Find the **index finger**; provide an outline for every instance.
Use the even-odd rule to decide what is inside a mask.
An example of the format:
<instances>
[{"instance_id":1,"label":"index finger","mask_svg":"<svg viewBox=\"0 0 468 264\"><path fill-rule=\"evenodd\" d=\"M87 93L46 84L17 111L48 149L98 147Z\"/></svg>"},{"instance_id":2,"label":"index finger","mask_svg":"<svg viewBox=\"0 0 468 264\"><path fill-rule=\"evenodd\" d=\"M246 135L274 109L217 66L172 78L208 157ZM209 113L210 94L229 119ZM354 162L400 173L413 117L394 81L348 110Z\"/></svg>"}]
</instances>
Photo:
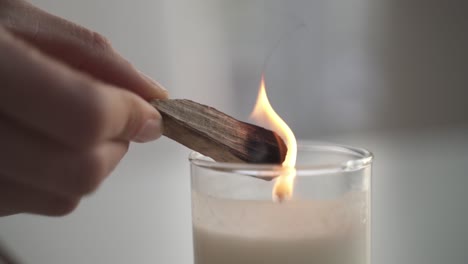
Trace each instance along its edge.
<instances>
[{"instance_id":1,"label":"index finger","mask_svg":"<svg viewBox=\"0 0 468 264\"><path fill-rule=\"evenodd\" d=\"M15 1L10 9L14 11L7 11L8 15L8 22L5 26L12 32L45 53L59 60L80 71L86 72L95 78L104 82L117 86L122 87L135 93L147 100L158 98L159 99L167 98L169 93L158 83L139 71L116 51L105 37L97 33L66 20L43 11L24 1Z\"/></svg>"},{"instance_id":2,"label":"index finger","mask_svg":"<svg viewBox=\"0 0 468 264\"><path fill-rule=\"evenodd\" d=\"M0 61L9 61L0 65L0 79L4 85L0 91L0 116L4 115L18 122L22 125L36 130L70 146L82 148L95 144L100 141L110 139L146 141L155 139L160 135L161 123L161 116L151 105L135 94L121 88L102 83L70 69L67 66L45 56L33 48L14 38L0 28ZM149 121L150 126L142 133Z\"/></svg>"}]
</instances>

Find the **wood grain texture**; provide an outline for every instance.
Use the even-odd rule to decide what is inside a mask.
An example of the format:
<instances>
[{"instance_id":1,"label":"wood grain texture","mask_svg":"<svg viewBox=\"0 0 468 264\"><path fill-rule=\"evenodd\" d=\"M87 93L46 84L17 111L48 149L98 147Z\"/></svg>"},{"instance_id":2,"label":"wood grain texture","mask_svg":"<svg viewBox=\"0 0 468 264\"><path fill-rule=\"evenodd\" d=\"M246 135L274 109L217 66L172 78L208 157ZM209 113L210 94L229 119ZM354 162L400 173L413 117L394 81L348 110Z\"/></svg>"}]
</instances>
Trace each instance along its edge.
<instances>
[{"instance_id":1,"label":"wood grain texture","mask_svg":"<svg viewBox=\"0 0 468 264\"><path fill-rule=\"evenodd\" d=\"M163 135L172 139L187 147L213 159L220 162L255 163L264 163L279 164L283 162L287 152L287 148L282 139L274 132L261 127L237 120L211 107L188 100L184 99L168 99L164 100L155 100L150 103L162 114L164 126Z\"/></svg>"}]
</instances>

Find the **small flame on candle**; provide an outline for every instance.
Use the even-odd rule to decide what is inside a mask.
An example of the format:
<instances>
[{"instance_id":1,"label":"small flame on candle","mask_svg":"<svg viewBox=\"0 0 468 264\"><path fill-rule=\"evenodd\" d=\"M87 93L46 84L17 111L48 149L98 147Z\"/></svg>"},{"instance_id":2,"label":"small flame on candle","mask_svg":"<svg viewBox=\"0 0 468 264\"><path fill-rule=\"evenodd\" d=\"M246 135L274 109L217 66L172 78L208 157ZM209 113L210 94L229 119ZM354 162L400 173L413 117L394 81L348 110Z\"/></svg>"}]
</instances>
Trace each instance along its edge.
<instances>
[{"instance_id":1,"label":"small flame on candle","mask_svg":"<svg viewBox=\"0 0 468 264\"><path fill-rule=\"evenodd\" d=\"M273 109L267 97L265 85L264 75L262 74L261 82L257 99L256 104L250 118L260 125L261 125L276 132L284 141L288 149L285 159L282 164L283 168L279 177L277 177L273 190L273 199L281 202L292 197L293 191L294 179L296 175L295 167L297 154L297 144L295 136L291 129Z\"/></svg>"}]
</instances>

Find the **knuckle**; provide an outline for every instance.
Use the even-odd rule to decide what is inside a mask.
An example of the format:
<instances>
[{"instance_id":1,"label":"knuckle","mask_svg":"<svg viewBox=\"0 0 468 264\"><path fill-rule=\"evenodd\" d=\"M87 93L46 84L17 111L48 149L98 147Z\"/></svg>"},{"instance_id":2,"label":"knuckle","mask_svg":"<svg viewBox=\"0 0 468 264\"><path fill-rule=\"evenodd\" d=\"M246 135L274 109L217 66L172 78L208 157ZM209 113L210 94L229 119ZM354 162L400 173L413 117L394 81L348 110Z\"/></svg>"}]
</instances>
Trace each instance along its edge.
<instances>
[{"instance_id":1,"label":"knuckle","mask_svg":"<svg viewBox=\"0 0 468 264\"><path fill-rule=\"evenodd\" d=\"M91 46L95 49L102 50L107 50L111 49L112 46L110 41L105 37L97 32L91 31L90 34L90 42Z\"/></svg>"},{"instance_id":2,"label":"knuckle","mask_svg":"<svg viewBox=\"0 0 468 264\"><path fill-rule=\"evenodd\" d=\"M69 214L75 210L79 204L80 200L79 198L61 197L56 197L54 200L46 210L44 213L49 216L64 216Z\"/></svg>"},{"instance_id":3,"label":"knuckle","mask_svg":"<svg viewBox=\"0 0 468 264\"><path fill-rule=\"evenodd\" d=\"M126 155L128 153L130 144L128 141L125 141L123 142L124 146L123 144L124 148L123 155Z\"/></svg>"},{"instance_id":4,"label":"knuckle","mask_svg":"<svg viewBox=\"0 0 468 264\"><path fill-rule=\"evenodd\" d=\"M76 131L75 143L78 148L88 148L93 146L101 140L104 127L103 127L105 115L101 100L102 100L101 95L96 90L97 83L92 80L82 80L78 85L81 91L74 97L78 102L79 108L81 109L79 114L74 115L74 126L73 131Z\"/></svg>"},{"instance_id":5,"label":"knuckle","mask_svg":"<svg viewBox=\"0 0 468 264\"><path fill-rule=\"evenodd\" d=\"M121 135L124 138L128 139L133 138L141 127L144 120L144 117L139 110L138 112L136 109L141 109L141 99L137 96L127 91L123 91L122 96L124 97L122 101L124 101L126 106L129 110L127 115L126 120L121 129L122 130Z\"/></svg>"},{"instance_id":6,"label":"knuckle","mask_svg":"<svg viewBox=\"0 0 468 264\"><path fill-rule=\"evenodd\" d=\"M74 188L78 195L83 195L91 193L96 190L103 179L106 175L106 163L103 157L94 153L84 155L81 162L79 162L80 166L79 173L77 173Z\"/></svg>"}]
</instances>

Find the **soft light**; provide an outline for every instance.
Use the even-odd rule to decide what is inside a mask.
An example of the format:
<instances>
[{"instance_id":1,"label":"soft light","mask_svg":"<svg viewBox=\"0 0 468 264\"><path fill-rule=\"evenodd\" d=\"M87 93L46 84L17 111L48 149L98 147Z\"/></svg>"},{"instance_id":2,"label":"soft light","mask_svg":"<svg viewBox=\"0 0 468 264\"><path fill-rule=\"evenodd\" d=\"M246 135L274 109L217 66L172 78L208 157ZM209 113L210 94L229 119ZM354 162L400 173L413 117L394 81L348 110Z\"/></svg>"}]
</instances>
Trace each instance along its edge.
<instances>
[{"instance_id":1,"label":"soft light","mask_svg":"<svg viewBox=\"0 0 468 264\"><path fill-rule=\"evenodd\" d=\"M293 193L293 189L295 174L295 167L297 152L297 142L294 134L290 128L274 110L269 102L266 92L264 76L262 74L261 82L257 99L256 104L250 118L260 125L276 132L284 141L288 149L285 159L282 164L283 168L281 175L277 177L273 191L273 199L282 201L291 197Z\"/></svg>"}]
</instances>

